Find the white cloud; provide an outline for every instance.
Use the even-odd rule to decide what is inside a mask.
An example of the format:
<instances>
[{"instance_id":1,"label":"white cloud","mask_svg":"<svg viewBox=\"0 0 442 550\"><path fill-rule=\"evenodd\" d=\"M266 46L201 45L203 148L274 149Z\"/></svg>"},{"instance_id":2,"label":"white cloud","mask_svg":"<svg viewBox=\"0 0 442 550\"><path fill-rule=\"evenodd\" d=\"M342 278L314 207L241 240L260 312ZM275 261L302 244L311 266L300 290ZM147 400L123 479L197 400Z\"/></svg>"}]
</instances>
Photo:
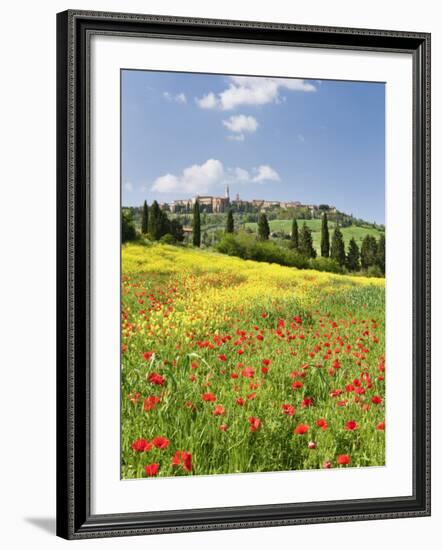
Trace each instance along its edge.
<instances>
[{"instance_id":1,"label":"white cloud","mask_svg":"<svg viewBox=\"0 0 442 550\"><path fill-rule=\"evenodd\" d=\"M168 101L183 104L187 103L187 99L184 93L181 93L174 95L166 91L164 92L163 93L163 97Z\"/></svg>"},{"instance_id":2,"label":"white cloud","mask_svg":"<svg viewBox=\"0 0 442 550\"><path fill-rule=\"evenodd\" d=\"M278 173L272 168L268 165L262 165L255 169L256 174L253 178L253 182L262 183L268 181L280 181L280 177Z\"/></svg>"},{"instance_id":3,"label":"white cloud","mask_svg":"<svg viewBox=\"0 0 442 550\"><path fill-rule=\"evenodd\" d=\"M224 169L222 163L218 160L214 159L210 159L200 165L196 164L184 169L180 175L167 174L156 179L152 187L152 191L157 191L161 193L184 192L195 194L207 193L211 187L222 182L224 175Z\"/></svg>"},{"instance_id":4,"label":"white cloud","mask_svg":"<svg viewBox=\"0 0 442 550\"><path fill-rule=\"evenodd\" d=\"M230 83L227 89L217 94L210 92L201 98L196 98L196 102L201 108L208 109L231 110L241 105L263 105L269 103L278 103L283 100L279 94L280 90L284 90L304 92L312 92L316 91L316 87L312 84L302 79L280 78L254 77L234 76L229 78Z\"/></svg>"},{"instance_id":5,"label":"white cloud","mask_svg":"<svg viewBox=\"0 0 442 550\"><path fill-rule=\"evenodd\" d=\"M245 184L252 183L264 183L272 181L280 181L280 177L278 173L268 165L262 165L255 167L250 171L240 167L230 168L225 169L221 161L214 159L210 159L201 165L195 164L184 169L181 174L177 175L173 174L166 174L157 178L152 185L151 190L156 192L169 194L174 193L193 195L200 195L208 193L215 187L227 183L241 183Z\"/></svg>"},{"instance_id":6,"label":"white cloud","mask_svg":"<svg viewBox=\"0 0 442 550\"><path fill-rule=\"evenodd\" d=\"M212 92L201 98L195 98L195 100L199 107L205 109L213 109L217 107L217 100L215 94Z\"/></svg>"},{"instance_id":7,"label":"white cloud","mask_svg":"<svg viewBox=\"0 0 442 550\"><path fill-rule=\"evenodd\" d=\"M242 114L238 115L235 115L226 120L223 120L223 125L227 128L232 132L241 134L245 132L252 133L256 131L258 127L258 123L256 119L252 116L248 116Z\"/></svg>"},{"instance_id":8,"label":"white cloud","mask_svg":"<svg viewBox=\"0 0 442 550\"><path fill-rule=\"evenodd\" d=\"M133 184L129 181L124 183L124 190L128 192L133 192L134 190Z\"/></svg>"},{"instance_id":9,"label":"white cloud","mask_svg":"<svg viewBox=\"0 0 442 550\"><path fill-rule=\"evenodd\" d=\"M228 179L233 182L242 183L260 183L260 184L271 181L280 181L280 177L278 173L272 168L268 165L260 165L260 166L253 168L251 172L242 168L238 167L228 170Z\"/></svg>"}]
</instances>

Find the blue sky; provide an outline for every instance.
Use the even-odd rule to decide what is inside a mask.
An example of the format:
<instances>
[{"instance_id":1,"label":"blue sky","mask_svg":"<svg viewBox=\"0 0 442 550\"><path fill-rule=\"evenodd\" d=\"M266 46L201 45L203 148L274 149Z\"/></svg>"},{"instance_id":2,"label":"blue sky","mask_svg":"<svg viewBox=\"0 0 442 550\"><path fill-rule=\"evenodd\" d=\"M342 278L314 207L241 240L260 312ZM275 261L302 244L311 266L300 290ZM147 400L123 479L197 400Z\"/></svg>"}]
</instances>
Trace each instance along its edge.
<instances>
[{"instance_id":1,"label":"blue sky","mask_svg":"<svg viewBox=\"0 0 442 550\"><path fill-rule=\"evenodd\" d=\"M245 199L299 200L303 203L327 203L363 219L384 224L385 159L385 87L383 83L243 77L202 74L123 70L122 75L122 205L140 206L144 200L166 202L199 194L223 195L225 184L229 185L231 198L238 194Z\"/></svg>"}]
</instances>

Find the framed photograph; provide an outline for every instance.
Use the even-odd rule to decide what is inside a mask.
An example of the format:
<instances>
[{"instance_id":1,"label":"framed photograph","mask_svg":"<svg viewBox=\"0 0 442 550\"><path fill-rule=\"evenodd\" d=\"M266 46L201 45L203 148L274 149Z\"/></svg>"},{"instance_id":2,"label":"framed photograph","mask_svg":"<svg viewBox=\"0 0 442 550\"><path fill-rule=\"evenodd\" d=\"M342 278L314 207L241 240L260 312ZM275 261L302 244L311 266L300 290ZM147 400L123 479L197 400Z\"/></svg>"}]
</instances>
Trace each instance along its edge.
<instances>
[{"instance_id":1,"label":"framed photograph","mask_svg":"<svg viewBox=\"0 0 442 550\"><path fill-rule=\"evenodd\" d=\"M430 34L404 32L66 10L57 17L57 158L58 200L57 535L71 539L424 516L430 513Z\"/></svg>"}]
</instances>

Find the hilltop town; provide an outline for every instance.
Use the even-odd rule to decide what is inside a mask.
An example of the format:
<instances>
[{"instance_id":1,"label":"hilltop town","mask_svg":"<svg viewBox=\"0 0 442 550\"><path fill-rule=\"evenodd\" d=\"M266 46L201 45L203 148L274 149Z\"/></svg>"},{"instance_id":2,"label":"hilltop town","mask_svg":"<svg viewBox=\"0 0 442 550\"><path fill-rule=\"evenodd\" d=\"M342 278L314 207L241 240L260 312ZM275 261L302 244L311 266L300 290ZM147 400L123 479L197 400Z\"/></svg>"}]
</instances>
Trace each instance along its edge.
<instances>
[{"instance_id":1,"label":"hilltop town","mask_svg":"<svg viewBox=\"0 0 442 550\"><path fill-rule=\"evenodd\" d=\"M337 213L336 207L327 205L304 204L299 201L284 201L257 199L249 200L241 199L238 192L233 200L230 196L229 186L226 184L224 196L197 195L192 198L186 199L175 200L169 203L164 203L160 204L162 209L177 214L191 212L194 204L198 201L201 211L209 213L221 213L226 212L232 207L236 212L261 211L269 210L274 208L287 209L298 209L302 208L310 211L312 219L315 215L314 214L320 210L326 210L331 213Z\"/></svg>"}]
</instances>

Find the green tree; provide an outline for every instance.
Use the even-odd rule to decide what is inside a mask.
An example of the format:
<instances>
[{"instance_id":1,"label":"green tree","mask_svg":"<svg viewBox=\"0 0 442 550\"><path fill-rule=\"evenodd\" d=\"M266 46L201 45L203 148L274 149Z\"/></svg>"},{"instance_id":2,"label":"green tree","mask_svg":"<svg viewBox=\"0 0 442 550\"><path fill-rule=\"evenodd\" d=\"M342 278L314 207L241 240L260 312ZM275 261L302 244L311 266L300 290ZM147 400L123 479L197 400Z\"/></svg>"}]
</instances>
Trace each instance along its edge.
<instances>
[{"instance_id":1,"label":"green tree","mask_svg":"<svg viewBox=\"0 0 442 550\"><path fill-rule=\"evenodd\" d=\"M327 214L324 211L322 218L321 235L321 257L329 257L330 251L330 243Z\"/></svg>"},{"instance_id":2,"label":"green tree","mask_svg":"<svg viewBox=\"0 0 442 550\"><path fill-rule=\"evenodd\" d=\"M261 213L259 214L258 223L258 235L260 240L268 240L269 238L270 232L270 228L269 226L267 217L265 213Z\"/></svg>"},{"instance_id":3,"label":"green tree","mask_svg":"<svg viewBox=\"0 0 442 550\"><path fill-rule=\"evenodd\" d=\"M351 271L358 271L360 268L360 253L359 248L354 238L352 237L349 242L349 244L346 262L347 268Z\"/></svg>"},{"instance_id":4,"label":"green tree","mask_svg":"<svg viewBox=\"0 0 442 550\"><path fill-rule=\"evenodd\" d=\"M333 233L331 245L330 256L333 259L341 266L345 265L346 258L345 251L345 247L342 232L337 224Z\"/></svg>"},{"instance_id":5,"label":"green tree","mask_svg":"<svg viewBox=\"0 0 442 550\"><path fill-rule=\"evenodd\" d=\"M148 232L154 240L159 240L161 236L162 214L161 210L157 201L155 200L151 206L149 218L148 223Z\"/></svg>"},{"instance_id":6,"label":"green tree","mask_svg":"<svg viewBox=\"0 0 442 550\"><path fill-rule=\"evenodd\" d=\"M384 233L382 233L379 238L377 245L376 265L378 266L382 273L383 274L385 275L385 237Z\"/></svg>"},{"instance_id":7,"label":"green tree","mask_svg":"<svg viewBox=\"0 0 442 550\"><path fill-rule=\"evenodd\" d=\"M196 200L194 204L193 211L193 222L192 226L193 236L193 245L200 248L201 242L201 228L200 213L200 209L198 200Z\"/></svg>"},{"instance_id":8,"label":"green tree","mask_svg":"<svg viewBox=\"0 0 442 550\"><path fill-rule=\"evenodd\" d=\"M149 213L148 206L146 201L145 199L143 206L142 216L141 229L142 234L147 234L148 232L148 227Z\"/></svg>"},{"instance_id":9,"label":"green tree","mask_svg":"<svg viewBox=\"0 0 442 550\"><path fill-rule=\"evenodd\" d=\"M297 221L296 217L293 217L290 243L290 247L294 249L298 249L299 247L299 233Z\"/></svg>"},{"instance_id":10,"label":"green tree","mask_svg":"<svg viewBox=\"0 0 442 550\"><path fill-rule=\"evenodd\" d=\"M229 209L227 217L226 229L226 233L234 233L234 222L233 213L232 209Z\"/></svg>"},{"instance_id":11,"label":"green tree","mask_svg":"<svg viewBox=\"0 0 442 550\"><path fill-rule=\"evenodd\" d=\"M181 242L185 241L184 240L184 232L182 224L176 219L172 219L170 222L170 234L174 237L176 241Z\"/></svg>"},{"instance_id":12,"label":"green tree","mask_svg":"<svg viewBox=\"0 0 442 550\"><path fill-rule=\"evenodd\" d=\"M130 210L122 210L121 222L122 226L121 231L121 237L122 243L128 242L136 239L136 232L135 227L133 222L132 213Z\"/></svg>"},{"instance_id":13,"label":"green tree","mask_svg":"<svg viewBox=\"0 0 442 550\"><path fill-rule=\"evenodd\" d=\"M316 258L316 252L313 246L313 242L312 233L309 227L308 227L304 221L299 236L299 244L298 249L301 254L308 258Z\"/></svg>"},{"instance_id":14,"label":"green tree","mask_svg":"<svg viewBox=\"0 0 442 550\"><path fill-rule=\"evenodd\" d=\"M363 269L367 269L372 266L376 265L377 257L377 243L375 237L371 235L366 235L363 240L361 247L361 265Z\"/></svg>"}]
</instances>

